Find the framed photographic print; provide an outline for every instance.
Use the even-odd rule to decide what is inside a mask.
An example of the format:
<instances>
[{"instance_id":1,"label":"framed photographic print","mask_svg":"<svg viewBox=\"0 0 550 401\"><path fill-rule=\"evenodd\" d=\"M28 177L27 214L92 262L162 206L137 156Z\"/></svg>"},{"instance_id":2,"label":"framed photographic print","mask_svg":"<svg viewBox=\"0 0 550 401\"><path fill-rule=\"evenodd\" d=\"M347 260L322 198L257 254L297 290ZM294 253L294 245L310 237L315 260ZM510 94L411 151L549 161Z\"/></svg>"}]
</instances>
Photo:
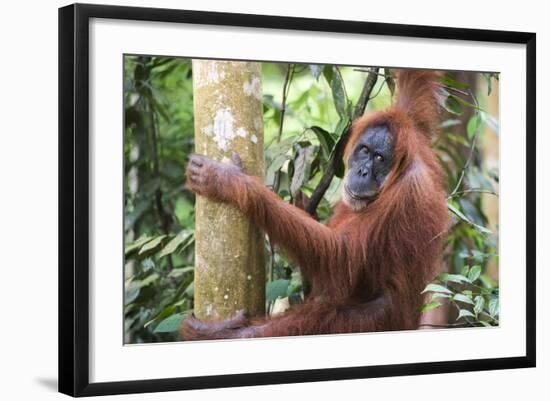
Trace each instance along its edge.
<instances>
[{"instance_id":1,"label":"framed photographic print","mask_svg":"<svg viewBox=\"0 0 550 401\"><path fill-rule=\"evenodd\" d=\"M160 9L77 4L59 9L59 391L74 396L83 396L529 367L535 366L535 34L528 33Z\"/></svg>"}]
</instances>

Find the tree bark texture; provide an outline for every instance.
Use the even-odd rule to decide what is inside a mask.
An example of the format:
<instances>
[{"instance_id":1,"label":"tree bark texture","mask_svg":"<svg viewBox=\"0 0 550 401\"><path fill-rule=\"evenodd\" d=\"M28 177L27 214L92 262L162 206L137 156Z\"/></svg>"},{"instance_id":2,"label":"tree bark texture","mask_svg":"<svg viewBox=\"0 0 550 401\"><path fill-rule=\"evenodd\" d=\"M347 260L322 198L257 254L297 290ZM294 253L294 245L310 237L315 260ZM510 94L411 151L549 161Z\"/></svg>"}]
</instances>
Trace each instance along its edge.
<instances>
[{"instance_id":1,"label":"tree bark texture","mask_svg":"<svg viewBox=\"0 0 550 401\"><path fill-rule=\"evenodd\" d=\"M245 309L252 315L263 315L265 311L265 287L264 238L262 233L240 212L232 206L197 196L196 204L195 251L194 313L200 320L215 320L232 316L238 310ZM193 60L194 125L195 129L195 152L209 157L214 160L230 163L233 152L239 153L245 173L264 178L262 82L261 63L205 60Z\"/></svg>"}]
</instances>

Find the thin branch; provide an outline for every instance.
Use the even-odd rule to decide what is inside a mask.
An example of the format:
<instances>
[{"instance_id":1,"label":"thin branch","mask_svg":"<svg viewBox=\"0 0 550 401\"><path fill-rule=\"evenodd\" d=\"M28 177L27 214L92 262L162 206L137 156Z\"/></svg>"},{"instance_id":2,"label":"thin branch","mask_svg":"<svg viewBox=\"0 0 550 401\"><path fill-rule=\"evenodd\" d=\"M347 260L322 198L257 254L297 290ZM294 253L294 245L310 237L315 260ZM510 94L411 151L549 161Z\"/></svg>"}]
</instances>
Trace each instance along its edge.
<instances>
[{"instance_id":1,"label":"thin branch","mask_svg":"<svg viewBox=\"0 0 550 401\"><path fill-rule=\"evenodd\" d=\"M369 66L369 68L368 69L358 68L354 68L353 71L357 72L361 72L372 73L372 71ZM388 75L384 73L377 72L376 74L381 77L386 78L388 77Z\"/></svg>"},{"instance_id":2,"label":"thin branch","mask_svg":"<svg viewBox=\"0 0 550 401\"><path fill-rule=\"evenodd\" d=\"M376 98L381 93L383 89L385 84L387 84L387 79L384 79L379 87L377 92L373 95L368 98L369 101ZM359 117L361 116L360 114Z\"/></svg>"},{"instance_id":3,"label":"thin branch","mask_svg":"<svg viewBox=\"0 0 550 401\"><path fill-rule=\"evenodd\" d=\"M470 94L466 91L465 91L455 88L448 86L444 86L444 89L447 90L454 91L463 95L467 95Z\"/></svg>"},{"instance_id":4,"label":"thin branch","mask_svg":"<svg viewBox=\"0 0 550 401\"><path fill-rule=\"evenodd\" d=\"M471 143L469 155L467 160L461 171L461 173L456 185L452 192L451 191L450 197L453 197L457 193L464 178L465 173L472 161L475 150L476 145L478 136L479 136L480 129L478 126ZM477 100L470 90L470 94L477 108L478 106ZM476 109L476 114L480 113Z\"/></svg>"},{"instance_id":5,"label":"thin branch","mask_svg":"<svg viewBox=\"0 0 550 401\"><path fill-rule=\"evenodd\" d=\"M151 151L153 158L153 174L159 181L159 185L155 192L155 204L156 208L164 234L168 235L170 233L171 217L164 207L162 199L163 195L160 183L161 179L159 157L157 124L155 114L152 103L149 100L147 103L149 114L150 123L151 141L152 148ZM169 271L173 271L173 266L172 255L167 255L167 263Z\"/></svg>"},{"instance_id":6,"label":"thin branch","mask_svg":"<svg viewBox=\"0 0 550 401\"><path fill-rule=\"evenodd\" d=\"M477 142L478 132L476 132L472 140L472 145L471 143L469 155L467 160L461 171L459 178L455 187L449 196L454 197L461 185L465 175L465 173L472 161L475 150L476 142Z\"/></svg>"},{"instance_id":7,"label":"thin branch","mask_svg":"<svg viewBox=\"0 0 550 401\"><path fill-rule=\"evenodd\" d=\"M309 215L314 215L321 200L328 189L337 170L339 165L342 161L344 155L344 151L351 134L351 122L343 131L335 147L324 174L311 196L304 209ZM360 96L353 113L353 120L363 115L370 98L370 95L377 81L379 68L375 67L371 67Z\"/></svg>"},{"instance_id":8,"label":"thin branch","mask_svg":"<svg viewBox=\"0 0 550 401\"><path fill-rule=\"evenodd\" d=\"M161 222L161 225L165 234L169 234L170 218L163 205L162 200L163 195L160 183L161 177L160 170L157 127L156 122L155 113L152 104L148 102L149 115L150 121L150 127L152 148L151 151L153 158L153 174L159 181L159 185L155 192L155 202L158 215Z\"/></svg>"},{"instance_id":9,"label":"thin branch","mask_svg":"<svg viewBox=\"0 0 550 401\"><path fill-rule=\"evenodd\" d=\"M284 82L283 87L281 110L279 129L276 141L278 144L281 140L283 132L284 120L286 109L286 103L292 79L295 69L295 64L288 64ZM269 244L270 261L268 278L269 282L274 281L275 257L275 252L273 244L271 238L268 238ZM276 193L278 192L280 184L281 174L280 169L275 172L273 186L272 190Z\"/></svg>"},{"instance_id":10,"label":"thin branch","mask_svg":"<svg viewBox=\"0 0 550 401\"><path fill-rule=\"evenodd\" d=\"M279 143L281 139L283 131L284 120L286 109L286 101L288 96L290 85L294 71L294 64L288 64L283 87L280 122L278 136L277 136Z\"/></svg>"},{"instance_id":11,"label":"thin branch","mask_svg":"<svg viewBox=\"0 0 550 401\"><path fill-rule=\"evenodd\" d=\"M493 195L498 197L500 195L496 192L491 190L474 188L472 189L468 189L460 191L457 191L447 197L447 199L449 199L466 194L471 193L484 193Z\"/></svg>"},{"instance_id":12,"label":"thin branch","mask_svg":"<svg viewBox=\"0 0 550 401\"><path fill-rule=\"evenodd\" d=\"M354 110L353 119L359 118L363 115L369 100L371 99L370 95L377 81L379 68L375 67L369 68L369 73L367 77L361 93Z\"/></svg>"},{"instance_id":13,"label":"thin branch","mask_svg":"<svg viewBox=\"0 0 550 401\"><path fill-rule=\"evenodd\" d=\"M275 257L275 250L272 242L270 238L268 237L269 244L270 262L269 270L268 275L268 281L270 282L274 280Z\"/></svg>"},{"instance_id":14,"label":"thin branch","mask_svg":"<svg viewBox=\"0 0 550 401\"><path fill-rule=\"evenodd\" d=\"M290 89L290 85L294 74L295 66L294 64L288 64L283 87L282 99L280 120L279 129L276 141L277 143L281 141L283 132L284 121L286 110L286 103L288 95ZM277 193L280 185L280 174L281 176L280 169L275 172L274 176L273 191Z\"/></svg>"},{"instance_id":15,"label":"thin branch","mask_svg":"<svg viewBox=\"0 0 550 401\"><path fill-rule=\"evenodd\" d=\"M460 290L464 290L464 286L469 286L474 288L475 289L479 290L479 294L477 293L474 295L487 295L487 293L488 289L475 284L471 282L466 283L468 284L463 284L463 287L460 289L454 283L448 282L447 283L447 287L448 287L456 293L460 293L461 291Z\"/></svg>"}]
</instances>

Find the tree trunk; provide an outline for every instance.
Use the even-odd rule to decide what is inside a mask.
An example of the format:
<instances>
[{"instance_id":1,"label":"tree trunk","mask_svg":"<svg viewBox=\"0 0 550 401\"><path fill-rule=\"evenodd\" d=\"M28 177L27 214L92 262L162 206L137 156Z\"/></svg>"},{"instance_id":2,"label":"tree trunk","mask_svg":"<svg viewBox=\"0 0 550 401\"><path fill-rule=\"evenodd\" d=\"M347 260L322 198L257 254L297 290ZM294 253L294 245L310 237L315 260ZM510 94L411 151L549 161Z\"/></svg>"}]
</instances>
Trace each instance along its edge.
<instances>
[{"instance_id":1,"label":"tree trunk","mask_svg":"<svg viewBox=\"0 0 550 401\"><path fill-rule=\"evenodd\" d=\"M252 315L263 315L265 311L265 275L263 234L241 213L230 205L213 202L197 195L196 207L195 252L194 313L201 320L213 320L230 317L238 310L245 309ZM233 152L240 154L246 174L264 177L263 126L261 67L260 63L193 60L194 121L195 127L195 152L229 164Z\"/></svg>"}]
</instances>

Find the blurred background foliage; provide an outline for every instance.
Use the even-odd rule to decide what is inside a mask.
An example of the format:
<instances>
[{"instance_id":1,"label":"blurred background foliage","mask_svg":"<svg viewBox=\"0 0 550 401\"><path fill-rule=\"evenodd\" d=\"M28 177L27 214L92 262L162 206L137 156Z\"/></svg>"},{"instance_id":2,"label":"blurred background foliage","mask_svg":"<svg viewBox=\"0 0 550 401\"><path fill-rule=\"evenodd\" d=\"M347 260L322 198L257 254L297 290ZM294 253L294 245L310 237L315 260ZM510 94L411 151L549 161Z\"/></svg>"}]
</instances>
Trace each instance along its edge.
<instances>
[{"instance_id":1,"label":"blurred background foliage","mask_svg":"<svg viewBox=\"0 0 550 401\"><path fill-rule=\"evenodd\" d=\"M194 194L184 189L184 173L189 154L193 152L194 144L191 59L141 56L125 56L124 68L125 133L124 138L125 182L124 217L125 242L124 293L125 343L178 341L177 330L182 320L193 308L194 224ZM498 274L498 74L450 72L444 75L440 101L444 111L440 135L433 144L447 175L450 230L447 234L444 263L441 272L425 290L426 300L423 310L428 313L442 311L447 327L497 325L499 317ZM391 69L341 66L272 63L262 63L266 168L265 183L283 199L299 206L313 193L326 171L338 141L349 124L369 72L378 74L370 95L366 111L390 106L395 83ZM303 300L304 290L299 269L274 250L266 237L266 313L278 313ZM338 197L344 167L340 164L316 210L316 218L325 223Z\"/></svg>"}]
</instances>

